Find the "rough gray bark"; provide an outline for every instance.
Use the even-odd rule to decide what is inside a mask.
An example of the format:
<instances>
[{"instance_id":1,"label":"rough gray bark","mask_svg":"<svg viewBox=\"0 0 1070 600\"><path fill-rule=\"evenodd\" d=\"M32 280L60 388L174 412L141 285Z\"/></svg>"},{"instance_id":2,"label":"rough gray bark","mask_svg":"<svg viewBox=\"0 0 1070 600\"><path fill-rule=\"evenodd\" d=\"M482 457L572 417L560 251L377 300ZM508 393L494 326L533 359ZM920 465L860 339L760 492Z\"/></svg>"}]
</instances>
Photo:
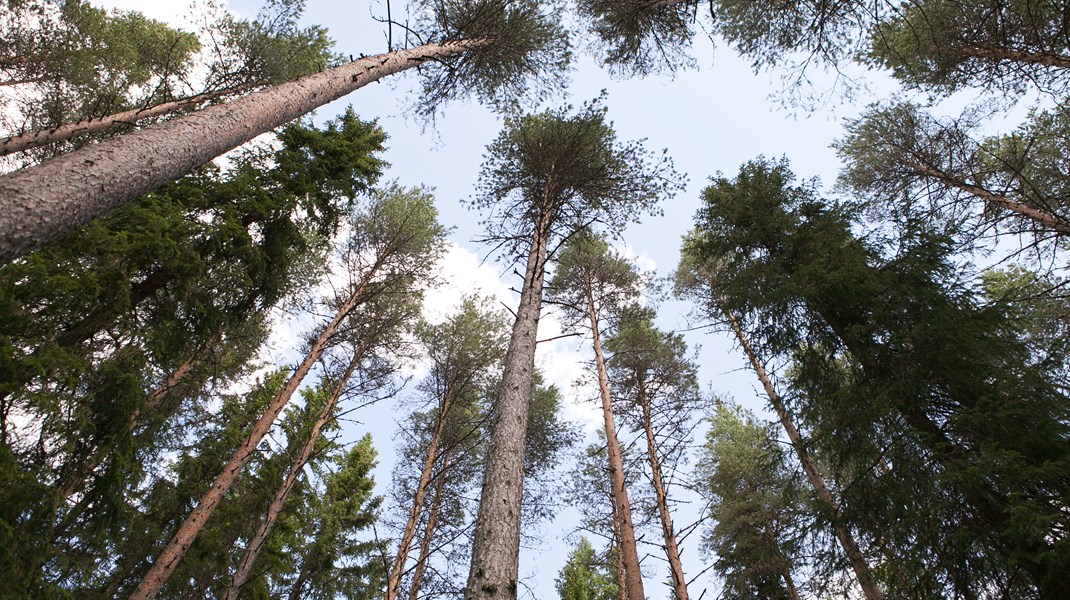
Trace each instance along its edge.
<instances>
[{"instance_id":1,"label":"rough gray bark","mask_svg":"<svg viewBox=\"0 0 1070 600\"><path fill-rule=\"evenodd\" d=\"M335 385L327 402L320 411L307 439L287 470L287 474L272 500L264 518L259 524L247 547L224 596L225 600L237 600L241 590L251 575L255 562L278 518L290 493L311 456L320 437L323 427L334 417L334 410L352 374L363 357L368 345L367 340L362 340L355 352L346 370Z\"/></svg>"},{"instance_id":2,"label":"rough gray bark","mask_svg":"<svg viewBox=\"0 0 1070 600\"><path fill-rule=\"evenodd\" d=\"M523 483L525 442L530 398L532 393L534 361L544 282L549 229L548 216L544 216L534 232L528 254L523 287L506 359L498 405L498 418L493 431L485 472L472 549L472 559L465 595L466 600L516 600L519 567L520 511Z\"/></svg>"},{"instance_id":3,"label":"rough gray bark","mask_svg":"<svg viewBox=\"0 0 1070 600\"><path fill-rule=\"evenodd\" d=\"M488 42L484 40L462 40L421 46L363 58L344 65L263 90L226 103L213 106L53 158L46 162L0 177L0 265L36 249L103 214L188 173L216 157L232 149L374 81L433 60L459 54Z\"/></svg>"},{"instance_id":4,"label":"rough gray bark","mask_svg":"<svg viewBox=\"0 0 1070 600\"><path fill-rule=\"evenodd\" d=\"M800 434L790 417L785 406L742 329L730 311L724 306L723 302L719 302L721 309L757 375L782 425L810 483L819 499L830 512L832 524L837 538L846 554L865 597L869 600L883 600L884 596L874 579L871 571L851 532L843 522L843 517L840 507L828 488L817 464L806 449Z\"/></svg>"},{"instance_id":5,"label":"rough gray bark","mask_svg":"<svg viewBox=\"0 0 1070 600\"><path fill-rule=\"evenodd\" d=\"M657 455L657 445L654 433L649 399L641 378L636 377L639 382L639 402L642 409L643 427L647 444L648 461L650 465L667 558L669 563L674 595L674 600L689 600L684 574L682 566L674 528L668 506L667 493L663 479L660 461Z\"/></svg>"},{"instance_id":6,"label":"rough gray bark","mask_svg":"<svg viewBox=\"0 0 1070 600\"><path fill-rule=\"evenodd\" d=\"M358 305L362 292L377 273L382 263L377 261L338 310L328 325L323 329L294 373L287 381L265 412L253 426L248 436L213 481L208 490L203 496L157 559L131 596L131 600L149 600L156 597L195 539L251 457L259 444L314 364L318 361L345 319Z\"/></svg>"},{"instance_id":7,"label":"rough gray bark","mask_svg":"<svg viewBox=\"0 0 1070 600\"><path fill-rule=\"evenodd\" d=\"M137 121L160 116L231 94L239 94L252 88L251 84L203 93L147 107L133 109L96 118L87 119L73 123L65 123L51 129L32 131L0 139L0 156L11 154L54 143L68 140L78 136L103 133L117 130L125 126L134 125Z\"/></svg>"},{"instance_id":8,"label":"rough gray bark","mask_svg":"<svg viewBox=\"0 0 1070 600\"><path fill-rule=\"evenodd\" d=\"M587 294L589 319L591 328L600 396L602 405L607 446L607 455L612 499L614 503L615 520L620 536L620 555L624 568L624 579L628 600L645 600L645 596L637 551L632 517L623 470L622 455L614 424L608 379L599 332L599 324L590 282L588 282Z\"/></svg>"}]
</instances>

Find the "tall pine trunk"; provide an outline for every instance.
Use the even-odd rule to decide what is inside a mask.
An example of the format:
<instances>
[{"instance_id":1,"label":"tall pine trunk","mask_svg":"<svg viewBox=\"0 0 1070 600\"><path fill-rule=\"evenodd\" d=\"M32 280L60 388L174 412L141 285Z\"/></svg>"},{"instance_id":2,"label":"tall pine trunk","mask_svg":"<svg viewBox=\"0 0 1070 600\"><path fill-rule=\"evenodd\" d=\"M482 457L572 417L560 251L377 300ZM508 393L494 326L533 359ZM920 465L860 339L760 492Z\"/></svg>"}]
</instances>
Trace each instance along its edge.
<instances>
[{"instance_id":1,"label":"tall pine trunk","mask_svg":"<svg viewBox=\"0 0 1070 600\"><path fill-rule=\"evenodd\" d=\"M414 569L409 591L409 600L418 600L418 592L422 584L423 577L426 567L434 531L436 525L444 491L446 479L451 457L448 450L443 457L428 515L420 545L420 552Z\"/></svg>"},{"instance_id":2,"label":"tall pine trunk","mask_svg":"<svg viewBox=\"0 0 1070 600\"><path fill-rule=\"evenodd\" d=\"M667 558L669 563L674 595L674 600L685 600L689 599L674 528L668 506L667 492L663 480L661 465L657 453L657 444L654 433L649 399L641 378L637 377L639 384L639 401L642 411L642 423L647 444L648 459L650 466Z\"/></svg>"},{"instance_id":3,"label":"tall pine trunk","mask_svg":"<svg viewBox=\"0 0 1070 600\"><path fill-rule=\"evenodd\" d=\"M300 451L288 468L287 473L271 502L264 518L260 523L248 544L225 595L225 600L237 600L241 590L251 575L253 567L279 516L289 495L312 454L319 439L324 426L333 418L338 401L354 371L363 358L369 344L368 339L363 339L360 343L346 369L332 390L328 400L320 411L309 434Z\"/></svg>"},{"instance_id":4,"label":"tall pine trunk","mask_svg":"<svg viewBox=\"0 0 1070 600\"><path fill-rule=\"evenodd\" d=\"M498 418L493 431L485 469L481 496L473 541L471 565L465 592L466 600L515 600L517 596L517 581L519 569L520 514L523 484L525 443L533 381L534 361L545 273L550 225L550 213L544 213L533 233L528 254L520 300L506 357L498 406Z\"/></svg>"},{"instance_id":5,"label":"tall pine trunk","mask_svg":"<svg viewBox=\"0 0 1070 600\"><path fill-rule=\"evenodd\" d=\"M252 456L259 444L314 364L322 355L345 319L357 306L365 288L376 274L381 264L381 260L368 272L312 344L306 356L261 417L253 426L248 436L213 481L207 491L170 541L132 595L131 600L148 600L156 597L203 527Z\"/></svg>"},{"instance_id":6,"label":"tall pine trunk","mask_svg":"<svg viewBox=\"0 0 1070 600\"><path fill-rule=\"evenodd\" d=\"M132 109L96 118L92 118L72 123L66 123L50 129L27 132L5 138L0 141L0 156L2 156L68 140L78 136L111 132L134 124L138 121L163 115L229 95L242 93L251 89L253 85L243 85L207 92L146 107Z\"/></svg>"},{"instance_id":7,"label":"tall pine trunk","mask_svg":"<svg viewBox=\"0 0 1070 600\"><path fill-rule=\"evenodd\" d=\"M848 559L865 596L869 600L882 600L884 595L875 581L871 571L851 532L844 522L840 507L829 490L817 464L809 453L782 400L776 391L765 369L733 314L726 308L723 301L719 301L721 309L757 375L782 425L810 483L820 501L824 504L830 515L835 534Z\"/></svg>"},{"instance_id":8,"label":"tall pine trunk","mask_svg":"<svg viewBox=\"0 0 1070 600\"><path fill-rule=\"evenodd\" d=\"M102 215L188 173L216 157L336 99L377 80L430 61L446 58L486 44L488 40L464 40L429 44L368 57L286 83L98 143L0 177L0 265L36 249Z\"/></svg>"},{"instance_id":9,"label":"tall pine trunk","mask_svg":"<svg viewBox=\"0 0 1070 600\"><path fill-rule=\"evenodd\" d=\"M633 525L632 515L625 482L621 451L614 424L608 378L599 331L599 323L589 281L587 290L588 312L593 339L593 344L598 381L604 419L611 492L621 539L621 557L624 567L624 578L628 600L645 600Z\"/></svg>"},{"instance_id":10,"label":"tall pine trunk","mask_svg":"<svg viewBox=\"0 0 1070 600\"><path fill-rule=\"evenodd\" d=\"M452 404L453 389L451 385L447 384L433 434L430 440L420 478L415 491L413 502L387 581L386 600L396 600L399 594L401 579L407 559L410 546L415 535L419 517L432 475L447 417ZM444 477L444 473L439 474Z\"/></svg>"}]
</instances>

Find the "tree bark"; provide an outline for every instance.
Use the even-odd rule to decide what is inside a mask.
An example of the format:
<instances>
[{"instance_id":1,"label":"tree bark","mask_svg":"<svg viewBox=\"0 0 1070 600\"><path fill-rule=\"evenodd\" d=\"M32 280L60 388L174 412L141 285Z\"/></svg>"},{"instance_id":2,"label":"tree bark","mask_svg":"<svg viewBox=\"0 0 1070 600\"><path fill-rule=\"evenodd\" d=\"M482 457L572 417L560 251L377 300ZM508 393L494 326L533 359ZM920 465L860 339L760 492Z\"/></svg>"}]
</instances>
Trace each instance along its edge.
<instances>
[{"instance_id":1,"label":"tree bark","mask_svg":"<svg viewBox=\"0 0 1070 600\"><path fill-rule=\"evenodd\" d=\"M614 425L608 379L599 332L599 324L592 293L589 284L587 291L588 313L593 339L593 345L606 434L608 464L612 497L616 510L621 539L621 556L624 566L624 575L628 600L645 600L636 544L633 523L623 470L622 456Z\"/></svg>"},{"instance_id":2,"label":"tree bark","mask_svg":"<svg viewBox=\"0 0 1070 600\"><path fill-rule=\"evenodd\" d=\"M263 90L226 103L213 106L53 158L40 164L0 177L0 265L29 252L134 199L184 175L221 154L374 81L433 60L445 58L484 45L489 40L479 39L429 44L365 58Z\"/></svg>"},{"instance_id":3,"label":"tree bark","mask_svg":"<svg viewBox=\"0 0 1070 600\"><path fill-rule=\"evenodd\" d=\"M328 401L321 410L303 446L288 468L287 474L272 500L264 518L258 526L247 547L224 596L225 600L237 600L241 590L251 574L255 562L278 518L290 493L311 456L323 428L334 417L334 409L355 369L363 358L369 344L367 339L362 339L347 368L332 390Z\"/></svg>"},{"instance_id":4,"label":"tree bark","mask_svg":"<svg viewBox=\"0 0 1070 600\"><path fill-rule=\"evenodd\" d=\"M829 490L817 464L809 453L782 400L776 391L762 363L757 356L738 322L722 301L717 301L721 309L757 375L782 425L810 483L819 499L829 511L835 534L848 559L865 596L869 600L882 600L884 596L874 579L871 571L851 532L844 523L841 509Z\"/></svg>"},{"instance_id":5,"label":"tree bark","mask_svg":"<svg viewBox=\"0 0 1070 600\"><path fill-rule=\"evenodd\" d=\"M660 462L657 455L657 443L654 435L649 398L646 393L642 380L637 373L637 381L639 381L639 402L642 409L643 427L647 444L647 451L661 524L666 553L669 564L675 600L688 600L689 596L686 587L686 581L682 567L676 536L668 507L667 492L663 480Z\"/></svg>"},{"instance_id":6,"label":"tree bark","mask_svg":"<svg viewBox=\"0 0 1070 600\"><path fill-rule=\"evenodd\" d=\"M103 133L117 130L125 126L134 124L138 121L163 115L231 94L239 94L253 88L251 84L207 92L147 107L131 109L97 118L92 118L72 123L66 123L50 129L27 132L0 139L0 156L11 154L54 143L68 140L77 136Z\"/></svg>"},{"instance_id":7,"label":"tree bark","mask_svg":"<svg viewBox=\"0 0 1070 600\"><path fill-rule=\"evenodd\" d=\"M498 406L498 418L493 431L486 466L474 536L470 571L465 592L466 600L516 600L519 565L520 511L523 482L525 444L538 326L540 315L550 228L550 213L545 211L533 233L529 249L520 300L506 357Z\"/></svg>"},{"instance_id":8,"label":"tree bark","mask_svg":"<svg viewBox=\"0 0 1070 600\"><path fill-rule=\"evenodd\" d=\"M409 600L417 600L419 588L422 584L423 576L430 551L430 547L442 500L442 496L450 463L450 455L448 450L443 457L428 515L420 545L420 553L415 566L409 592Z\"/></svg>"},{"instance_id":9,"label":"tree bark","mask_svg":"<svg viewBox=\"0 0 1070 600\"><path fill-rule=\"evenodd\" d=\"M417 523L431 478L448 412L452 405L452 399L453 391L452 386L448 384L440 407L435 429L430 440L420 478L416 488L414 498L397 552L388 577L386 595L386 600L396 600L399 594L401 579L407 559L409 548L415 535Z\"/></svg>"},{"instance_id":10,"label":"tree bark","mask_svg":"<svg viewBox=\"0 0 1070 600\"><path fill-rule=\"evenodd\" d=\"M344 320L358 305L363 291L381 267L382 261L381 256L336 313L314 342L303 360L261 417L253 426L248 436L214 480L207 491L152 566L131 597L132 600L148 600L156 597L165 583L240 473L251 458L257 447L304 378L326 349L332 337L336 334Z\"/></svg>"}]
</instances>

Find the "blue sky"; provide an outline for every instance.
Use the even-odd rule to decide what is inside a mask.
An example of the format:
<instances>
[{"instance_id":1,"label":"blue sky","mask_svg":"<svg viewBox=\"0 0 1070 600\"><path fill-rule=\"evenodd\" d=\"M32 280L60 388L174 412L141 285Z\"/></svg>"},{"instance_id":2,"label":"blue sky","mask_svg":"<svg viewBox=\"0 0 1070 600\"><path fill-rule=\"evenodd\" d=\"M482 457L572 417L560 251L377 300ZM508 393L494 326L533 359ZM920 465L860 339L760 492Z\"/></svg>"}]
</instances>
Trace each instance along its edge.
<instances>
[{"instance_id":1,"label":"blue sky","mask_svg":"<svg viewBox=\"0 0 1070 600\"><path fill-rule=\"evenodd\" d=\"M819 177L830 187L841 166L830 144L842 134L842 120L857 115L867 102L896 88L879 74L867 75L877 93L862 94L857 103L838 100L813 112L793 114L776 99L782 88L779 73L756 73L725 44L715 45L699 34L692 53L699 68L677 74L676 78L613 79L580 50L566 101L578 105L605 90L609 115L621 140L645 138L648 149L667 148L678 170L689 175L688 189L663 204L664 213L622 233L625 244L647 266L656 266L660 275L669 275L676 265L681 235L689 231L702 187L717 171L732 177L742 163L758 156L787 157L799 178ZM469 241L479 234L478 216L460 205L474 190L485 146L495 138L502 124L499 117L472 102L448 105L431 131L406 115L414 80L404 75L366 87L316 112L317 122L335 116L351 103L363 119L377 118L388 134L387 177L406 185L424 185L434 188L443 224L455 228L452 238L456 245L446 266L460 291L477 284L515 304L507 290L513 280L499 277L501 267L492 261L479 266L486 250ZM376 1L307 0L305 22L327 26L341 54L373 54L387 50L383 26L371 17L385 15L385 5ZM691 332L686 337L692 346L700 345L701 379L716 391L754 409L763 409L757 381L726 333ZM553 579L564 562L568 544L560 535L575 525L575 514L566 511L558 521L545 525L543 551L523 551L521 575L535 573L529 583L536 598L554 598ZM567 390L582 369L580 362L587 355L573 338L540 349L539 361L557 386ZM383 461L377 476L382 484L389 477L394 442L382 432L396 429L391 411L385 407L356 417L362 422L352 424L354 438L372 428ZM173 22L188 13L182 5L119 0L100 4L136 9ZM687 329L687 305L666 301L658 316L662 329ZM651 599L668 597L661 561L650 557L646 592ZM685 571L692 575L705 567L694 536L684 548ZM226 7L247 18L255 14L261 2L254 0L227 0ZM588 423L591 432L597 415L592 404L570 407L570 416ZM698 580L691 594L697 598L705 586L712 598L717 586L709 577ZM447 290L431 296L432 303L445 304L457 296ZM815 72L815 91L824 91L833 79ZM540 332L540 338L553 337L556 325L551 317ZM281 358L288 356L285 338L276 341ZM679 525L692 520L687 514L676 517ZM404 4L396 2L395 16Z\"/></svg>"}]
</instances>

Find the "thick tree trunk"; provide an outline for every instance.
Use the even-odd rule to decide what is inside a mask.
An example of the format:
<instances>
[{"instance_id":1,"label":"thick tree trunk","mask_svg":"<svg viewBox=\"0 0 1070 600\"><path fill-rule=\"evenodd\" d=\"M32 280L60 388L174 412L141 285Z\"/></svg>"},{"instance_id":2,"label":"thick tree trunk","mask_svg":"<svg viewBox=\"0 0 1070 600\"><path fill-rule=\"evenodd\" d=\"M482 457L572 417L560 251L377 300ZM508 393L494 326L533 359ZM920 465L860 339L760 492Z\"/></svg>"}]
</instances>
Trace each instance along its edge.
<instances>
[{"instance_id":1,"label":"thick tree trunk","mask_svg":"<svg viewBox=\"0 0 1070 600\"><path fill-rule=\"evenodd\" d=\"M420 545L420 551L417 562L414 568L412 580L409 591L409 600L417 600L430 551L431 542L433 538L434 528L436 526L451 457L447 451L443 457L428 515Z\"/></svg>"},{"instance_id":2,"label":"thick tree trunk","mask_svg":"<svg viewBox=\"0 0 1070 600\"><path fill-rule=\"evenodd\" d=\"M626 488L621 451L614 424L608 379L600 337L598 319L592 295L588 286L587 296L588 302L588 313L593 339L593 345L606 434L608 464L612 497L616 510L616 521L619 527L621 542L621 556L624 566L624 575L628 600L645 600L645 596L636 545L632 516Z\"/></svg>"},{"instance_id":3,"label":"thick tree trunk","mask_svg":"<svg viewBox=\"0 0 1070 600\"><path fill-rule=\"evenodd\" d=\"M285 502L311 456L324 426L333 418L335 408L352 374L363 358L369 344L367 340L361 340L347 368L334 387L327 402L321 410L303 446L288 468L287 474L272 500L265 516L251 538L224 597L227 600L237 600L242 588L248 580L259 554L284 507Z\"/></svg>"},{"instance_id":4,"label":"thick tree trunk","mask_svg":"<svg viewBox=\"0 0 1070 600\"><path fill-rule=\"evenodd\" d=\"M970 184L949 174L917 161L909 161L906 166L910 167L920 174L937 180L973 195L993 206L1005 209L1034 221L1043 227L1061 235L1070 235L1070 223L1065 219L1048 212L1032 207L976 185Z\"/></svg>"},{"instance_id":5,"label":"thick tree trunk","mask_svg":"<svg viewBox=\"0 0 1070 600\"><path fill-rule=\"evenodd\" d=\"M810 483L819 499L829 511L835 534L848 559L865 596L869 600L882 600L884 596L874 579L871 571L851 532L844 523L840 507L833 497L815 461L806 449L800 434L790 417L784 404L738 322L722 301L718 301L721 309L757 375L782 425Z\"/></svg>"},{"instance_id":6,"label":"thick tree trunk","mask_svg":"<svg viewBox=\"0 0 1070 600\"><path fill-rule=\"evenodd\" d=\"M146 600L155 598L222 499L252 456L259 444L314 364L322 355L344 320L358 304L364 289L375 275L381 265L380 260L366 275L314 342L295 372L288 380L264 413L254 425L248 436L217 476L201 499L155 562L131 597L132 600Z\"/></svg>"},{"instance_id":7,"label":"thick tree trunk","mask_svg":"<svg viewBox=\"0 0 1070 600\"><path fill-rule=\"evenodd\" d=\"M616 572L615 573L618 586L618 597L622 600L628 600L627 595L627 586L625 580L625 569L622 557L621 546L621 537L616 505L613 501L611 493L609 498L612 508L611 515L613 531L612 544L615 551L616 565Z\"/></svg>"},{"instance_id":8,"label":"thick tree trunk","mask_svg":"<svg viewBox=\"0 0 1070 600\"><path fill-rule=\"evenodd\" d=\"M431 44L364 58L283 84L95 144L0 177L0 265L21 256L111 210L184 175L221 154L376 80L434 60L458 54L487 43L483 40L466 40Z\"/></svg>"},{"instance_id":9,"label":"thick tree trunk","mask_svg":"<svg viewBox=\"0 0 1070 600\"><path fill-rule=\"evenodd\" d=\"M544 216L535 228L529 250L520 300L507 353L498 405L498 418L493 431L484 477L473 542L471 565L465 593L466 600L515 600L517 596L521 506L524 466L524 457L529 405L532 392L534 361L544 281L549 231L549 216Z\"/></svg>"},{"instance_id":10,"label":"thick tree trunk","mask_svg":"<svg viewBox=\"0 0 1070 600\"><path fill-rule=\"evenodd\" d=\"M689 596L687 590L675 533L668 506L667 493L663 480L661 466L657 454L657 444L654 434L649 399L647 395L641 378L637 377L639 384L639 402L642 409L643 427L647 444L647 451L662 530L666 553L669 564L675 600L688 600Z\"/></svg>"},{"instance_id":11,"label":"thick tree trunk","mask_svg":"<svg viewBox=\"0 0 1070 600\"><path fill-rule=\"evenodd\" d=\"M401 579L407 559L409 549L415 534L419 517L431 478L448 412L451 407L453 391L452 386L447 385L439 412L435 428L428 446L422 471L415 492L413 502L399 545L398 550L389 573L387 584L386 600L396 600L399 594Z\"/></svg>"},{"instance_id":12,"label":"thick tree trunk","mask_svg":"<svg viewBox=\"0 0 1070 600\"><path fill-rule=\"evenodd\" d=\"M203 93L147 107L128 110L97 118L87 119L73 123L62 124L51 129L28 132L0 139L0 156L11 154L54 143L68 140L78 136L103 133L117 130L125 126L134 125L137 121L160 116L231 94L239 94L252 88L251 84Z\"/></svg>"}]
</instances>

